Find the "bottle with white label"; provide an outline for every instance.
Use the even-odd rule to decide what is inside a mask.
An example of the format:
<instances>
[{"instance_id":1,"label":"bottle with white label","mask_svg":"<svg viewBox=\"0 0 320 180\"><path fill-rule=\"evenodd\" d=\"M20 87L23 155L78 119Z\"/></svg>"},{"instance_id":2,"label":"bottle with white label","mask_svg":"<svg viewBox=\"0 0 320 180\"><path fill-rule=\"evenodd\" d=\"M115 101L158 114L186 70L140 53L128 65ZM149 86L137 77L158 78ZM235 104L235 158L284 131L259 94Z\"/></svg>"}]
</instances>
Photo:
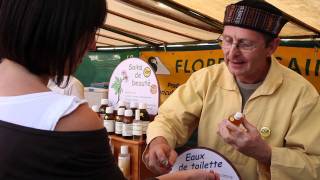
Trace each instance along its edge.
<instances>
[{"instance_id":1,"label":"bottle with white label","mask_svg":"<svg viewBox=\"0 0 320 180\"><path fill-rule=\"evenodd\" d=\"M138 110L138 104L135 102L130 102L130 109L131 109L133 113L133 117L135 117L135 112L137 108Z\"/></svg>"},{"instance_id":2,"label":"bottle with white label","mask_svg":"<svg viewBox=\"0 0 320 180\"><path fill-rule=\"evenodd\" d=\"M123 108L119 108L117 111L117 113L115 125L115 135L120 136L122 136L122 131L123 121L124 113L125 109Z\"/></svg>"},{"instance_id":3,"label":"bottle with white label","mask_svg":"<svg viewBox=\"0 0 320 180\"><path fill-rule=\"evenodd\" d=\"M103 121L104 119L106 107L109 107L108 102L109 102L108 99L101 99L101 106L99 108L100 119Z\"/></svg>"},{"instance_id":4,"label":"bottle with white label","mask_svg":"<svg viewBox=\"0 0 320 180\"><path fill-rule=\"evenodd\" d=\"M115 111L114 109L115 113L116 114L117 114L117 110L120 108L122 108L127 109L126 104L126 102L122 100L119 100L117 104L115 106Z\"/></svg>"},{"instance_id":5,"label":"bottle with white label","mask_svg":"<svg viewBox=\"0 0 320 180\"><path fill-rule=\"evenodd\" d=\"M100 117L99 108L99 106L98 105L94 105L90 108L95 112L96 112L99 117Z\"/></svg>"},{"instance_id":6,"label":"bottle with white label","mask_svg":"<svg viewBox=\"0 0 320 180\"><path fill-rule=\"evenodd\" d=\"M118 108L122 108L126 109L127 108L126 103L125 101L120 100L118 103Z\"/></svg>"},{"instance_id":7,"label":"bottle with white label","mask_svg":"<svg viewBox=\"0 0 320 180\"><path fill-rule=\"evenodd\" d=\"M114 145L112 143L111 139L109 140L109 144L111 151L112 155L114 155Z\"/></svg>"},{"instance_id":8,"label":"bottle with white label","mask_svg":"<svg viewBox=\"0 0 320 180\"><path fill-rule=\"evenodd\" d=\"M130 178L130 155L128 150L128 146L122 145L120 148L120 153L118 157L118 165L123 174L125 178L129 180Z\"/></svg>"},{"instance_id":9,"label":"bottle with white label","mask_svg":"<svg viewBox=\"0 0 320 180\"><path fill-rule=\"evenodd\" d=\"M115 133L115 119L116 119L113 112L113 108L111 107L107 107L105 111L106 113L105 117L104 118L104 125L107 130L108 134L111 135Z\"/></svg>"},{"instance_id":10,"label":"bottle with white label","mask_svg":"<svg viewBox=\"0 0 320 180\"><path fill-rule=\"evenodd\" d=\"M140 117L140 118L142 125L143 139L146 139L146 134L147 128L149 124L150 120L149 118L149 114L146 109L147 109L147 107L145 103L139 103Z\"/></svg>"},{"instance_id":11,"label":"bottle with white label","mask_svg":"<svg viewBox=\"0 0 320 180\"><path fill-rule=\"evenodd\" d=\"M142 133L142 124L140 118L140 111L141 110L137 109L135 111L135 120L133 122L133 140L135 140L139 141L143 140Z\"/></svg>"},{"instance_id":12,"label":"bottle with white label","mask_svg":"<svg viewBox=\"0 0 320 180\"><path fill-rule=\"evenodd\" d=\"M123 138L128 139L132 139L133 123L132 125L133 121L133 113L131 109L127 109L129 110L125 110L123 121L123 123L122 134Z\"/></svg>"}]
</instances>

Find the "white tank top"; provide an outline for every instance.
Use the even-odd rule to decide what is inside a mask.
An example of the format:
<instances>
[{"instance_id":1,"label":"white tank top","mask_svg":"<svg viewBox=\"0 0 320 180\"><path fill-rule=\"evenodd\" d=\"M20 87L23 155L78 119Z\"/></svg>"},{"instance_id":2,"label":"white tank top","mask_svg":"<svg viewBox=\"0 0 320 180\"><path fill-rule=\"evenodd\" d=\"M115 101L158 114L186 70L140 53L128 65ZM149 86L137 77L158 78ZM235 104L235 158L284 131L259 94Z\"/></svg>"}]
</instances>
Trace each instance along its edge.
<instances>
[{"instance_id":1,"label":"white tank top","mask_svg":"<svg viewBox=\"0 0 320 180\"><path fill-rule=\"evenodd\" d=\"M74 96L70 96L62 95L51 91L49 92L45 92L29 94L25 95L0 97L0 120L15 124L38 129L47 130L54 130L56 125L60 118L69 114L75 110L78 106L87 102Z\"/></svg>"}]
</instances>

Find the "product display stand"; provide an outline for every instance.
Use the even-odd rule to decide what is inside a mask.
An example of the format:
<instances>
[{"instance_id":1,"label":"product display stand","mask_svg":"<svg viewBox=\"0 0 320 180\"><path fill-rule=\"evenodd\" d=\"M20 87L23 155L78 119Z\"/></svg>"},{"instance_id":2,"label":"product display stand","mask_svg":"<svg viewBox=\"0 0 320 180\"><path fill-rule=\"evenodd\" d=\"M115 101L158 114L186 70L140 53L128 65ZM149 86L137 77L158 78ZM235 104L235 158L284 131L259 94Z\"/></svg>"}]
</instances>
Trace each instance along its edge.
<instances>
[{"instance_id":1,"label":"product display stand","mask_svg":"<svg viewBox=\"0 0 320 180\"><path fill-rule=\"evenodd\" d=\"M114 152L114 156L116 160L119 154L121 145L126 145L129 147L130 159L130 172L131 176L130 180L143 180L149 177L152 177L156 175L154 175L147 169L142 161L142 154L146 146L146 145L145 141L140 141L124 139L124 138L114 135L110 135L109 137L111 140L112 145L113 143Z\"/></svg>"}]
</instances>

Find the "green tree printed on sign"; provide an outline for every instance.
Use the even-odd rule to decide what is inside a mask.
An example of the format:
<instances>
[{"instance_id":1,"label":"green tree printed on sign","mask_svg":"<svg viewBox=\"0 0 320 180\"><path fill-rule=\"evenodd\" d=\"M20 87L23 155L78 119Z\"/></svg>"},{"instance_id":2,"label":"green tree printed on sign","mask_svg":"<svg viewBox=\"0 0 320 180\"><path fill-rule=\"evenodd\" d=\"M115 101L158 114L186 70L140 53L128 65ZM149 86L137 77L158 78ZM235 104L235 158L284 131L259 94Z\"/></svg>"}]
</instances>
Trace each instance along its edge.
<instances>
[{"instance_id":1,"label":"green tree printed on sign","mask_svg":"<svg viewBox=\"0 0 320 180\"><path fill-rule=\"evenodd\" d=\"M117 99L117 103L119 100L120 95L122 91L121 85L122 81L123 80L119 77L116 77L114 82L112 83L111 88L114 89L115 93L116 94L118 98Z\"/></svg>"},{"instance_id":2,"label":"green tree printed on sign","mask_svg":"<svg viewBox=\"0 0 320 180\"><path fill-rule=\"evenodd\" d=\"M128 80L128 76L126 71L122 71L121 73L121 77L117 77L116 75L115 80L111 86L112 89L114 89L115 93L117 96L117 103L120 99L120 96L123 90L122 87L122 83L123 81L127 82Z\"/></svg>"}]
</instances>

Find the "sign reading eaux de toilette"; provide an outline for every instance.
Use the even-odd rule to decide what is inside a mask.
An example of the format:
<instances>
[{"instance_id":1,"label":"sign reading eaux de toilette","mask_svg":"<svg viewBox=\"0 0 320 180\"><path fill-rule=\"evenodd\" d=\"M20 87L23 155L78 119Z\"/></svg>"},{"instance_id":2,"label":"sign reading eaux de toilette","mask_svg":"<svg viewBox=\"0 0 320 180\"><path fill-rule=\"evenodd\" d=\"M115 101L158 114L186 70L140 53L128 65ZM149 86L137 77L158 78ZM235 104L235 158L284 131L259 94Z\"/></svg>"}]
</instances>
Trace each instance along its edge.
<instances>
[{"instance_id":1,"label":"sign reading eaux de toilette","mask_svg":"<svg viewBox=\"0 0 320 180\"><path fill-rule=\"evenodd\" d=\"M204 148L195 148L186 151L178 156L174 165L171 172L173 172L185 170L195 169L214 170L214 171L219 173L220 177L221 180L240 180L240 176L236 170L228 160L220 154L210 149Z\"/></svg>"}]
</instances>

